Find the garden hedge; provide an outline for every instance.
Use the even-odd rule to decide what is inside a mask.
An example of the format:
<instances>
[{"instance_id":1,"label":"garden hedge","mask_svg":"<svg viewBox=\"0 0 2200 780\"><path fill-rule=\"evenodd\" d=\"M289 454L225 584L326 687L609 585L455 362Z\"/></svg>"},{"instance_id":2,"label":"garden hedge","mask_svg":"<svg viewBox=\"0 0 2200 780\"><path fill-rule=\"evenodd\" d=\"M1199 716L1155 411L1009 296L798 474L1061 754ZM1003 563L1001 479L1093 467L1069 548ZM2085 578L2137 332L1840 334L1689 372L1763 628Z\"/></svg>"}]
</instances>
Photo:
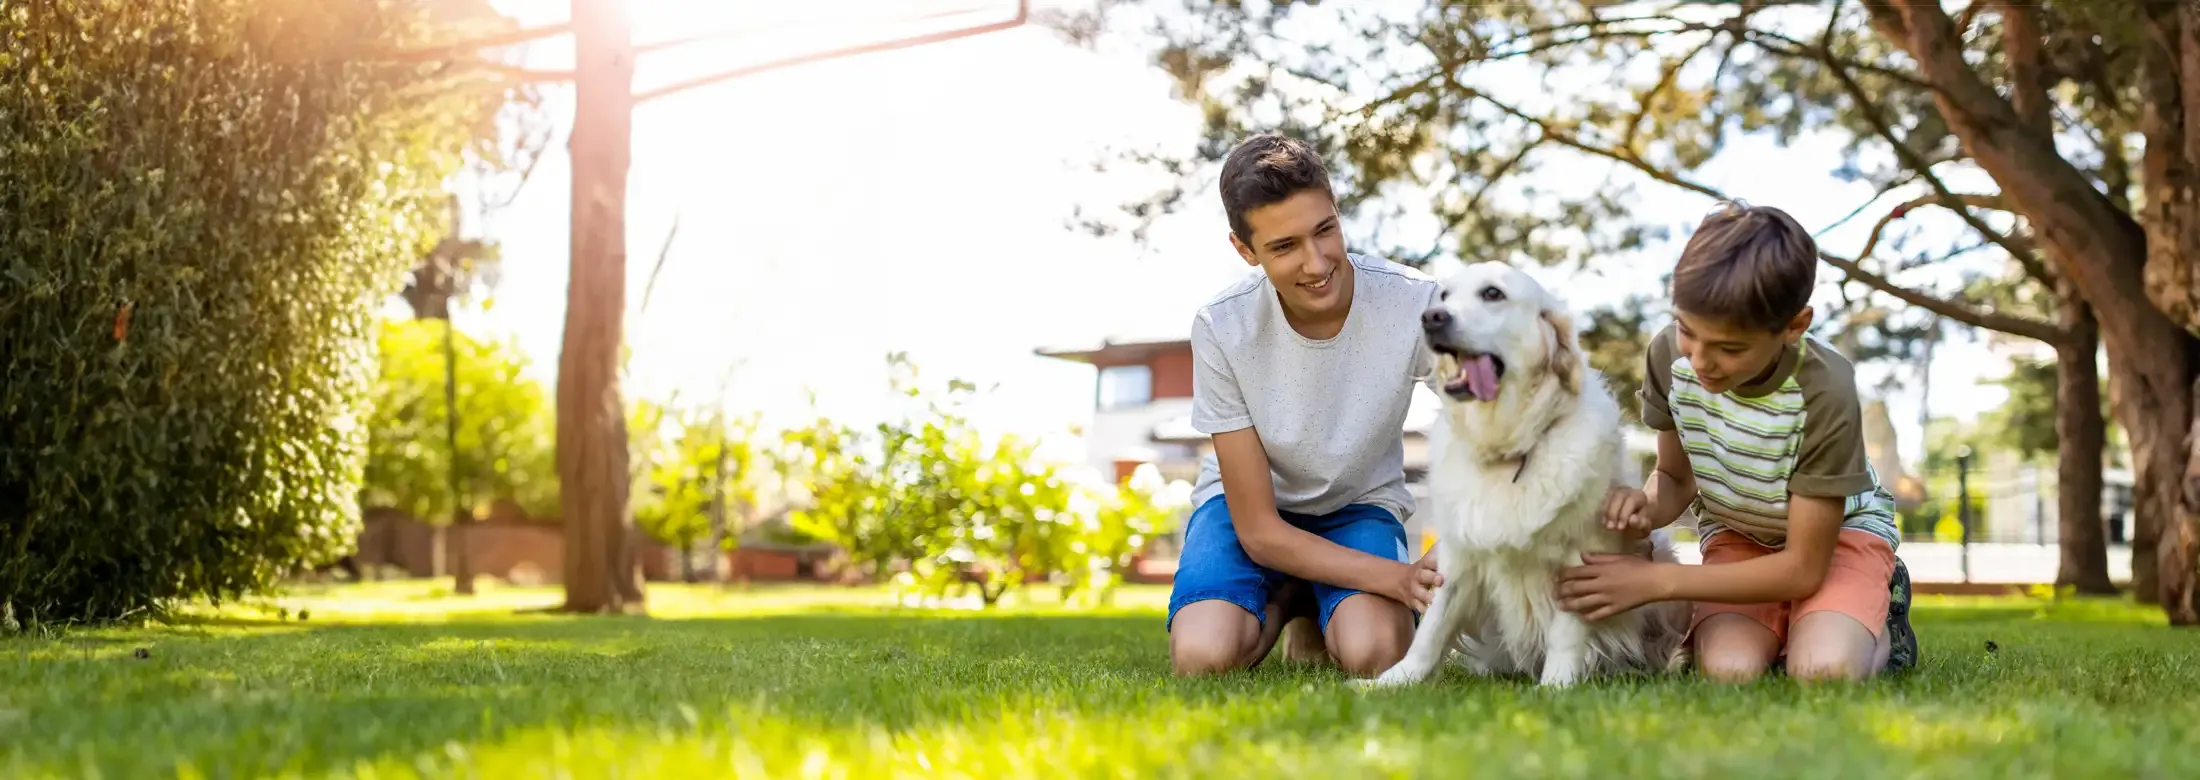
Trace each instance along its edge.
<instances>
[{"instance_id":1,"label":"garden hedge","mask_svg":"<svg viewBox=\"0 0 2200 780\"><path fill-rule=\"evenodd\" d=\"M7 627L109 620L158 610L180 598L233 598L263 591L294 566L325 561L351 546L356 534L366 411L360 403L375 369L370 309L399 288L405 268L435 239L441 184L458 166L484 100L439 66L387 57L432 30L423 6L362 0L49 0L0 6L0 605Z\"/></svg>"}]
</instances>

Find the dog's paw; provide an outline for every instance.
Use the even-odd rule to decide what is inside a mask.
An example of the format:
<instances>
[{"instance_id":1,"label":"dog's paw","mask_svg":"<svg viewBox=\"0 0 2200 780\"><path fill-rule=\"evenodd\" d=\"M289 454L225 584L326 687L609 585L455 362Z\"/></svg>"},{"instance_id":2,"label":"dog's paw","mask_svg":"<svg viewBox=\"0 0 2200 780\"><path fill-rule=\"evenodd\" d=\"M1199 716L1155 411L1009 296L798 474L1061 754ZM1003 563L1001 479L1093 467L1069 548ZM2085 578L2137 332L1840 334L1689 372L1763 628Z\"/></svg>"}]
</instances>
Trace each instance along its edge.
<instances>
[{"instance_id":1,"label":"dog's paw","mask_svg":"<svg viewBox=\"0 0 2200 780\"><path fill-rule=\"evenodd\" d=\"M1418 683L1426 679L1432 670L1420 668L1409 668L1407 664L1402 663L1375 677L1360 679L1353 681L1354 686L1362 690L1402 687Z\"/></svg>"},{"instance_id":2,"label":"dog's paw","mask_svg":"<svg viewBox=\"0 0 2200 780\"><path fill-rule=\"evenodd\" d=\"M1555 688L1567 688L1581 681L1583 674L1580 669L1555 666L1546 666L1541 675L1539 682L1541 686Z\"/></svg>"}]
</instances>

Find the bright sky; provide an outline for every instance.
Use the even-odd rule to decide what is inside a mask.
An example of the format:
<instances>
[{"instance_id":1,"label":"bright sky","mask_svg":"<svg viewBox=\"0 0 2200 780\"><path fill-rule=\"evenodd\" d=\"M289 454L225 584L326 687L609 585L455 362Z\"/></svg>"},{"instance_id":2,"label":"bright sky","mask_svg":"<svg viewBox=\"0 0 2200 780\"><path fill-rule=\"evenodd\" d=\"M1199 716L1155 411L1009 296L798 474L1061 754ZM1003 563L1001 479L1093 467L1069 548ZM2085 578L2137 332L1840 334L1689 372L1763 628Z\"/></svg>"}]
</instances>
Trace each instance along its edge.
<instances>
[{"instance_id":1,"label":"bright sky","mask_svg":"<svg viewBox=\"0 0 2200 780\"><path fill-rule=\"evenodd\" d=\"M1092 369L1032 355L1037 345L1094 342L1107 335L1181 335L1198 303L1247 269L1227 245L1218 200L1208 192L1157 225L1144 249L1123 237L1095 238L1068 225L1075 208L1106 209L1148 191L1157 181L1090 167L1124 148L1188 149L1198 134L1197 112L1171 98L1169 81L1138 53L1079 50L1044 28L1030 27L930 46L810 65L721 84L645 104L636 113L629 206L630 340L634 353L629 394L689 404L713 397L730 368L729 408L762 411L769 426L807 419L811 391L824 414L853 422L886 409L884 353L905 349L932 380L955 376L999 386L979 418L993 429L1063 435L1090 420ZM463 328L513 336L551 382L560 346L567 274L569 171L563 149L571 111L570 89L553 92L560 136L521 197L482 226L502 247L506 265L491 309L460 319ZM815 25L790 28L764 14L797 6L812 20L834 15L811 4L736 4L695 0L631 0L638 43L754 25L771 31L643 59L637 90L732 66L896 33ZM1736 145L1699 177L1731 194L1788 209L1815 230L1862 204L1870 190L1823 175L1838 163L1838 147L1813 141L1786 150L1752 139ZM1967 416L2000 403L2002 391L1973 381L2005 370L1983 344L1955 343L1935 354L1933 412ZM1677 246L1605 263L1581 279L1544 268L1532 270L1581 309L1652 288ZM1709 202L1652 189L1643 208L1665 223L1692 224ZM565 19L565 0L498 0L494 5L531 26ZM1889 398L1905 454L1919 451L1915 392ZM679 234L647 312L639 312L644 284L676 214ZM528 66L570 67L569 44L532 46ZM1854 251L1870 218L1824 239L1834 251ZM835 4L848 17L877 18L848 10L886 7L877 1Z\"/></svg>"}]
</instances>

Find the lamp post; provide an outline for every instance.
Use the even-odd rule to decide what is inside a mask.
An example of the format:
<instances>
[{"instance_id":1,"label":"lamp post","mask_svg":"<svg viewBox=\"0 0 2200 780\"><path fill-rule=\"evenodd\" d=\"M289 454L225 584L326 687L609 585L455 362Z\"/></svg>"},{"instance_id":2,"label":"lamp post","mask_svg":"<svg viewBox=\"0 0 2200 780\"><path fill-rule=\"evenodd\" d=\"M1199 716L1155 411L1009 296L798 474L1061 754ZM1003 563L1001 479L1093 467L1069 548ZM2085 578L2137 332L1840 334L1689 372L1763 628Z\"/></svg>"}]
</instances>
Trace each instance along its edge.
<instances>
[{"instance_id":1,"label":"lamp post","mask_svg":"<svg viewBox=\"0 0 2200 780\"><path fill-rule=\"evenodd\" d=\"M1971 580L1971 571L1969 551L1973 522L1970 495L1968 488L1968 471L1973 452L1968 445L1958 446L1955 455L1958 469L1959 497L1958 513L1961 530L1961 565L1963 581L1968 584Z\"/></svg>"}]
</instances>

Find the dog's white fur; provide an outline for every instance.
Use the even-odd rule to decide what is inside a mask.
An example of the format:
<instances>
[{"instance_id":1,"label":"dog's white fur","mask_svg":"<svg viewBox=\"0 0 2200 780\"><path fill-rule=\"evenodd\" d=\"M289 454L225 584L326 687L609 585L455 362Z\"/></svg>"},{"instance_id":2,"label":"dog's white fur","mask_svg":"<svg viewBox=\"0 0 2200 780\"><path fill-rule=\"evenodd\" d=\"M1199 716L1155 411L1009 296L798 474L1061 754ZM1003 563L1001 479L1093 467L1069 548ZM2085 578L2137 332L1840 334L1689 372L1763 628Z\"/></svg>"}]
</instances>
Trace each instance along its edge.
<instances>
[{"instance_id":1,"label":"dog's white fur","mask_svg":"<svg viewBox=\"0 0 2200 780\"><path fill-rule=\"evenodd\" d=\"M1658 669L1679 662L1689 607L1680 601L1651 604L1592 624L1556 606L1556 575L1562 567L1580 564L1583 552L1644 552L1600 524L1601 503L1622 472L1623 454L1618 404L1580 351L1569 311L1529 276L1501 263L1477 263L1441 276L1450 323L1430 333L1430 345L1494 356L1504 365L1495 401L1460 399L1445 393L1444 384L1458 369L1457 359L1439 352L1437 373L1426 381L1444 402L1432 436L1428 495L1443 579L1403 659L1367 685L1406 685L1427 679L1454 648L1463 667L1477 674L1536 674L1544 685L1564 686L1603 673ZM1673 561L1671 537L1661 530L1646 541L1653 559ZM1495 288L1497 300L1485 300L1484 289Z\"/></svg>"}]
</instances>

